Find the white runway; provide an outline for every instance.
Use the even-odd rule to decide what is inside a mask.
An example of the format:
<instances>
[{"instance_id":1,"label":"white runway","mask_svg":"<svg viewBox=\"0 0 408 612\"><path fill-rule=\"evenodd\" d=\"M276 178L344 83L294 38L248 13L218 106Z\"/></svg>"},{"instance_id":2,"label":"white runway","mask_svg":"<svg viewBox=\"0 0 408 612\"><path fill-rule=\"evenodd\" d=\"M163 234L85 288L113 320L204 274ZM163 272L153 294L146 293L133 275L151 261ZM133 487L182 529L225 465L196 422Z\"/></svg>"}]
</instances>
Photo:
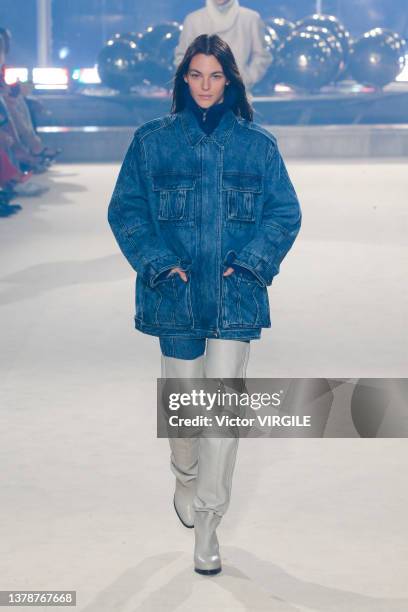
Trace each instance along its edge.
<instances>
[{"instance_id":1,"label":"white runway","mask_svg":"<svg viewBox=\"0 0 408 612\"><path fill-rule=\"evenodd\" d=\"M106 219L107 207L119 166L102 165L59 165L36 180L49 182L51 189L44 197L19 200L24 209L12 218L0 219L0 332L1 336L0 429L1 501L0 506L1 590L76 590L78 612L109 612L217 610L229 611L406 612L408 605L407 440L401 439L301 439L241 440L230 508L218 529L224 572L213 579L192 572L193 533L180 525L172 507L173 477L170 471L168 441L156 439L156 377L160 376L159 339L139 333L133 328L134 274L115 243ZM247 377L407 377L407 320L408 218L406 161L400 160L356 162L288 162L288 168L303 209L303 224L299 237L270 288L272 328L262 332L262 340L252 342Z\"/></svg>"}]
</instances>

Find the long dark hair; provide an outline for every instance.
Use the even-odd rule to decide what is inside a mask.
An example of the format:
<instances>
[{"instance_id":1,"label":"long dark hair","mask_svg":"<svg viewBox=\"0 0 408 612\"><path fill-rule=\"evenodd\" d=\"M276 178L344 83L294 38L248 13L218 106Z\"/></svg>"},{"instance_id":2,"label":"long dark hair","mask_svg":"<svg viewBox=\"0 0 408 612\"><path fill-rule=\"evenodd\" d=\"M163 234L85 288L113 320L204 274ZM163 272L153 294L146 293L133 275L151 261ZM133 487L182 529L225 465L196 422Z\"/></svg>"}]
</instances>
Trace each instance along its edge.
<instances>
[{"instance_id":1,"label":"long dark hair","mask_svg":"<svg viewBox=\"0 0 408 612\"><path fill-rule=\"evenodd\" d=\"M253 110L247 98L245 86L239 71L233 54L228 44L217 35L212 35L202 34L196 38L188 47L183 58L176 71L174 79L171 113L177 113L183 110L186 104L185 100L184 91L186 85L184 78L188 71L192 58L198 54L213 55L221 65L224 73L227 79L230 83L228 87L233 87L237 93L236 98L231 108L235 115L251 121L253 120Z\"/></svg>"}]
</instances>

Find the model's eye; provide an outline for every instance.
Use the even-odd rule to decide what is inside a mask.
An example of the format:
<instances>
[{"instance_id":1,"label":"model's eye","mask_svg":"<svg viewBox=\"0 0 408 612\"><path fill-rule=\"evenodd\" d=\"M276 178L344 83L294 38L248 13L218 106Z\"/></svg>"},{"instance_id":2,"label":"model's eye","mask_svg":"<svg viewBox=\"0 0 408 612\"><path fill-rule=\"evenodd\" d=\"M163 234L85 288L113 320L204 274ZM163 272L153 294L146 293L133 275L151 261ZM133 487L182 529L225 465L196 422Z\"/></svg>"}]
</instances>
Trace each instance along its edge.
<instances>
[{"instance_id":1,"label":"model's eye","mask_svg":"<svg viewBox=\"0 0 408 612\"><path fill-rule=\"evenodd\" d=\"M220 74L216 74L214 75L213 75L215 79L219 79L223 78L224 75Z\"/></svg>"},{"instance_id":2,"label":"model's eye","mask_svg":"<svg viewBox=\"0 0 408 612\"><path fill-rule=\"evenodd\" d=\"M190 76L193 78L198 78L200 75L197 73L190 73Z\"/></svg>"}]
</instances>

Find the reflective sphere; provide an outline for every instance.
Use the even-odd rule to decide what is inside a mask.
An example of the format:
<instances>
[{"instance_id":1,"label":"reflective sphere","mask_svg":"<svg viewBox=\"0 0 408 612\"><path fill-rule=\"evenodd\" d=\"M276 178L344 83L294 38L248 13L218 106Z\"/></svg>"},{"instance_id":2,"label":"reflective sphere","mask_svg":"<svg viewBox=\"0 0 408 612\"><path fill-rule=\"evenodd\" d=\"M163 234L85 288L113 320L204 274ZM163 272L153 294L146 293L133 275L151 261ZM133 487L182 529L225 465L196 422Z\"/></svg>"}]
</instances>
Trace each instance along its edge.
<instances>
[{"instance_id":1,"label":"reflective sphere","mask_svg":"<svg viewBox=\"0 0 408 612\"><path fill-rule=\"evenodd\" d=\"M269 95L274 92L274 88L277 82L277 71L276 66L277 62L278 50L280 46L280 41L275 31L267 25L265 25L265 36L264 36L267 48L272 56L272 62L263 78L257 83L252 86L252 93L255 95Z\"/></svg>"},{"instance_id":2,"label":"reflective sphere","mask_svg":"<svg viewBox=\"0 0 408 612\"><path fill-rule=\"evenodd\" d=\"M127 32L125 33L117 33L112 36L111 39L115 41L120 40L125 40L134 42L137 46L139 49L139 44L141 37L142 39L142 34L137 32Z\"/></svg>"},{"instance_id":3,"label":"reflective sphere","mask_svg":"<svg viewBox=\"0 0 408 612\"><path fill-rule=\"evenodd\" d=\"M149 26L142 36L139 41L139 47L142 52L148 55L150 59L154 59L158 62L171 66L173 64L174 50L178 42L182 26L177 22L169 22L153 26Z\"/></svg>"},{"instance_id":4,"label":"reflective sphere","mask_svg":"<svg viewBox=\"0 0 408 612\"><path fill-rule=\"evenodd\" d=\"M273 58L276 53L279 46L280 46L281 42L275 30L266 24L265 25L265 31L264 38L266 45L267 49L269 50Z\"/></svg>"},{"instance_id":5,"label":"reflective sphere","mask_svg":"<svg viewBox=\"0 0 408 612\"><path fill-rule=\"evenodd\" d=\"M308 25L312 25L325 28L334 34L339 41L343 49L344 59L346 62L348 59L350 48L350 34L336 17L331 15L321 14L317 14L310 15L296 22L296 28L298 29Z\"/></svg>"},{"instance_id":6,"label":"reflective sphere","mask_svg":"<svg viewBox=\"0 0 408 612\"><path fill-rule=\"evenodd\" d=\"M385 39L390 44L394 47L396 52L402 55L406 55L408 53L408 49L406 40L398 33L386 28L375 28L366 33L376 37Z\"/></svg>"},{"instance_id":7,"label":"reflective sphere","mask_svg":"<svg viewBox=\"0 0 408 612\"><path fill-rule=\"evenodd\" d=\"M302 88L310 91L315 90L329 83L336 69L337 61L328 42L322 37L314 33L302 31L294 31L286 41L280 50L278 61L279 75L280 81L292 86Z\"/></svg>"},{"instance_id":8,"label":"reflective sphere","mask_svg":"<svg viewBox=\"0 0 408 612\"><path fill-rule=\"evenodd\" d=\"M393 37L396 41L397 44L397 48L399 45L400 50L404 55L408 55L408 45L407 40L397 33L395 32L389 31Z\"/></svg>"},{"instance_id":9,"label":"reflective sphere","mask_svg":"<svg viewBox=\"0 0 408 612\"><path fill-rule=\"evenodd\" d=\"M271 29L273 29L277 36L280 42L283 43L286 38L290 35L293 30L295 26L292 22L283 18L268 18L264 20L266 25Z\"/></svg>"},{"instance_id":10,"label":"reflective sphere","mask_svg":"<svg viewBox=\"0 0 408 612\"><path fill-rule=\"evenodd\" d=\"M111 39L98 55L97 62L98 73L102 82L113 89L117 89L121 91L127 91L134 85L135 85L140 77L140 55L137 50L137 46L135 42L121 39L117 40Z\"/></svg>"},{"instance_id":11,"label":"reflective sphere","mask_svg":"<svg viewBox=\"0 0 408 612\"><path fill-rule=\"evenodd\" d=\"M405 41L397 34L381 28L376 28L366 33L352 45L349 64L350 73L355 80L361 83L381 87L395 80L395 79L405 66L406 61L405 57L406 47Z\"/></svg>"},{"instance_id":12,"label":"reflective sphere","mask_svg":"<svg viewBox=\"0 0 408 612\"><path fill-rule=\"evenodd\" d=\"M345 67L344 55L342 46L336 36L326 28L313 25L304 25L294 31L301 31L308 32L324 40L329 46L331 50L333 59L333 73L329 80L335 80Z\"/></svg>"},{"instance_id":13,"label":"reflective sphere","mask_svg":"<svg viewBox=\"0 0 408 612\"><path fill-rule=\"evenodd\" d=\"M279 81L279 71L278 60L281 48L286 39L294 29L294 24L283 18L268 18L264 20L266 30L265 39L267 47L272 56L272 62L263 78L253 86L252 91L255 95L269 95L273 94L275 86Z\"/></svg>"}]
</instances>

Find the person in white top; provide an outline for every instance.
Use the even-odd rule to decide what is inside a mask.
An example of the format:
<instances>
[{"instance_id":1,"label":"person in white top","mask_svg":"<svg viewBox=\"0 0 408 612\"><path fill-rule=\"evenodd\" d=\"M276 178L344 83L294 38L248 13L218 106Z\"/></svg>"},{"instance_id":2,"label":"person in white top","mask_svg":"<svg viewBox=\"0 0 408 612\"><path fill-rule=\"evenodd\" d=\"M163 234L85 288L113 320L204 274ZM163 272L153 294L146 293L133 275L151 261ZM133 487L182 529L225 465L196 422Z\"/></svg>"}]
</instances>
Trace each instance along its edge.
<instances>
[{"instance_id":1,"label":"person in white top","mask_svg":"<svg viewBox=\"0 0 408 612\"><path fill-rule=\"evenodd\" d=\"M177 67L190 43L201 34L217 34L230 46L247 89L262 79L272 61L272 57L266 46L264 35L265 31L265 26L258 13L251 9L240 6L238 0L206 0L206 6L187 15L184 21L178 44L175 50L174 65Z\"/></svg>"}]
</instances>

